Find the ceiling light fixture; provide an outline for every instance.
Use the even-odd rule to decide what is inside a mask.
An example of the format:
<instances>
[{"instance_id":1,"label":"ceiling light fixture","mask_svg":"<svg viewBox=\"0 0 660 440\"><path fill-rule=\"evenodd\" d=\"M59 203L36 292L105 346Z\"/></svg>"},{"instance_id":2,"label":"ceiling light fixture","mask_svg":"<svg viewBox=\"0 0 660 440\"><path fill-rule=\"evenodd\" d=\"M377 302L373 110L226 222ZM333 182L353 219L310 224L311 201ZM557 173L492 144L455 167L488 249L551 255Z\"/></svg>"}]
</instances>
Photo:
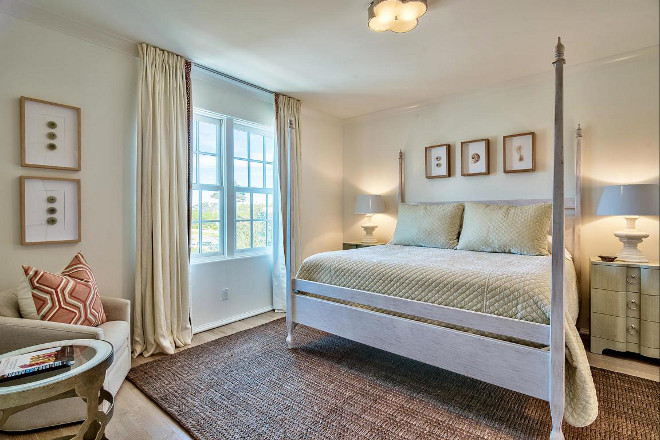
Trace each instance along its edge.
<instances>
[{"instance_id":1,"label":"ceiling light fixture","mask_svg":"<svg viewBox=\"0 0 660 440\"><path fill-rule=\"evenodd\" d=\"M373 0L369 6L368 11L368 24L370 29L377 32L381 32L389 30L398 33L402 33L410 31L417 26L419 18L427 12L427 0Z\"/></svg>"}]
</instances>

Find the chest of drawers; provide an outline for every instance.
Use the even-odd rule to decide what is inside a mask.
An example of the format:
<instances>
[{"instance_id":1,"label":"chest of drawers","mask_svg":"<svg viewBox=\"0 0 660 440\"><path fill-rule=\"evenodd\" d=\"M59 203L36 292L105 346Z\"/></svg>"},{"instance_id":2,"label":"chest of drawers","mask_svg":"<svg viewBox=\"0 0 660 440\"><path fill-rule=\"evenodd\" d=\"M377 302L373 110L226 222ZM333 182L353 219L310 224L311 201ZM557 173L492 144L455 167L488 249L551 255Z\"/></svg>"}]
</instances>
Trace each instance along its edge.
<instances>
[{"instance_id":1,"label":"chest of drawers","mask_svg":"<svg viewBox=\"0 0 660 440\"><path fill-rule=\"evenodd\" d=\"M650 357L660 358L660 268L657 263L604 262L592 257L590 267L591 291L591 351L600 354L605 349L634 352Z\"/></svg>"}]
</instances>

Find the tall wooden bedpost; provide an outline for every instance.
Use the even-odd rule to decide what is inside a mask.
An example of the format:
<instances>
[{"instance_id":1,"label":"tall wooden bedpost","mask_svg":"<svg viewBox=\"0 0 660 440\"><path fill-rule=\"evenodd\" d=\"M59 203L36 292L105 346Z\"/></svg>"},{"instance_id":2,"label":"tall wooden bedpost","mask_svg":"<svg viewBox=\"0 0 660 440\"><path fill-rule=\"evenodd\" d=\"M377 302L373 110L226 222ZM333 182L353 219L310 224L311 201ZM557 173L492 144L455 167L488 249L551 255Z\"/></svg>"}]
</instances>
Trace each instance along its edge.
<instances>
[{"instance_id":1,"label":"tall wooden bedpost","mask_svg":"<svg viewBox=\"0 0 660 440\"><path fill-rule=\"evenodd\" d=\"M295 128L294 122L291 118L288 122L288 132L287 173L287 209L286 240L285 246L286 256L286 313L287 335L286 340L288 348L293 348L294 343L292 334L296 324L293 320L293 315L295 296L293 292L292 278L295 274L291 266L295 264L295 247L293 238L294 224L293 212L294 208L292 185L292 156L294 149L293 143L295 138L294 134Z\"/></svg>"},{"instance_id":2,"label":"tall wooden bedpost","mask_svg":"<svg viewBox=\"0 0 660 440\"><path fill-rule=\"evenodd\" d=\"M565 380L564 373L565 351L564 314L564 297L563 293L564 279L564 250L565 246L564 215L564 161L563 138L563 84L564 48L559 37L555 50L555 59L553 63L555 70L554 166L553 181L552 260L551 324L550 349L550 388L549 392L552 423L551 440L563 440L562 425L565 402Z\"/></svg>"},{"instance_id":3,"label":"tall wooden bedpost","mask_svg":"<svg viewBox=\"0 0 660 440\"><path fill-rule=\"evenodd\" d=\"M574 233L573 240L573 249L574 263L578 287L578 292L580 292L581 286L581 212L582 160L582 130L579 123L576 132L575 163L575 212L573 229Z\"/></svg>"},{"instance_id":4,"label":"tall wooden bedpost","mask_svg":"<svg viewBox=\"0 0 660 440\"><path fill-rule=\"evenodd\" d=\"M405 169L404 154L402 150L399 150L399 156L398 154L399 162L399 172L398 193L398 203L405 203Z\"/></svg>"}]
</instances>

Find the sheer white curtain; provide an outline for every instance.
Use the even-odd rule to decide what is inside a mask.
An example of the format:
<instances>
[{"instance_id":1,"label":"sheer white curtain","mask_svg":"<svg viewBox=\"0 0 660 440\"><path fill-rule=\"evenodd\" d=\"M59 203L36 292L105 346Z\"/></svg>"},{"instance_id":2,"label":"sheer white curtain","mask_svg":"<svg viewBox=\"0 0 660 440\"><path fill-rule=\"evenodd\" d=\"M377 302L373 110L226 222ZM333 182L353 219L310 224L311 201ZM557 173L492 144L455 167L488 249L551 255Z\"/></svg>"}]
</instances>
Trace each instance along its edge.
<instances>
[{"instance_id":1,"label":"sheer white curtain","mask_svg":"<svg viewBox=\"0 0 660 440\"><path fill-rule=\"evenodd\" d=\"M288 170L289 124L291 120L295 128L292 132L294 136L293 142L291 168L291 177L292 185L291 192L294 208L292 214L294 222L294 228L292 232L294 239L294 250L295 262L293 262L292 275L293 276L302 259L300 225L300 195L301 159L300 121L301 102L297 100L284 95L276 94L275 99L276 121L276 133L278 157L278 166L280 205L280 223L279 238L273 247L274 254L273 265L273 307L277 310L284 310L286 306L286 274L284 252L284 245L286 238L288 179Z\"/></svg>"},{"instance_id":2,"label":"sheer white curtain","mask_svg":"<svg viewBox=\"0 0 660 440\"><path fill-rule=\"evenodd\" d=\"M146 356L160 352L171 354L175 348L190 344L192 336L190 317L188 226L188 186L190 94L190 63L179 56L145 44L139 44L140 70L138 97L138 132L136 278L133 348L133 357L142 354Z\"/></svg>"}]
</instances>

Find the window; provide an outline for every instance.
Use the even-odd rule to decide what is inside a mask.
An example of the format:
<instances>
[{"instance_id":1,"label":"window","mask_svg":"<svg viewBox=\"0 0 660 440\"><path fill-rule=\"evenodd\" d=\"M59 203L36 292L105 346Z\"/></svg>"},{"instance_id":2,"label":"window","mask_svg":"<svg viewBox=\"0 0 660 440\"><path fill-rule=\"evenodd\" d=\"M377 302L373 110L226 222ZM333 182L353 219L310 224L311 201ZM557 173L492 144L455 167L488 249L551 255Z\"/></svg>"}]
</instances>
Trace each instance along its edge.
<instances>
[{"instance_id":1,"label":"window","mask_svg":"<svg viewBox=\"0 0 660 440\"><path fill-rule=\"evenodd\" d=\"M222 120L195 114L193 124L192 184L191 203L191 224L190 245L192 254L224 254L224 249L223 219L224 215L223 205L224 193L222 183Z\"/></svg>"},{"instance_id":2,"label":"window","mask_svg":"<svg viewBox=\"0 0 660 440\"><path fill-rule=\"evenodd\" d=\"M272 128L196 109L193 120L193 131L191 211L191 254L193 258L221 256L229 257L248 252L265 252L272 245L274 225L275 200L273 194L275 182L274 157L274 138Z\"/></svg>"},{"instance_id":3,"label":"window","mask_svg":"<svg viewBox=\"0 0 660 440\"><path fill-rule=\"evenodd\" d=\"M236 241L236 250L257 249L271 246L273 230L272 222L273 216L274 158L274 143L272 134L235 123L234 128L234 170Z\"/></svg>"}]
</instances>

